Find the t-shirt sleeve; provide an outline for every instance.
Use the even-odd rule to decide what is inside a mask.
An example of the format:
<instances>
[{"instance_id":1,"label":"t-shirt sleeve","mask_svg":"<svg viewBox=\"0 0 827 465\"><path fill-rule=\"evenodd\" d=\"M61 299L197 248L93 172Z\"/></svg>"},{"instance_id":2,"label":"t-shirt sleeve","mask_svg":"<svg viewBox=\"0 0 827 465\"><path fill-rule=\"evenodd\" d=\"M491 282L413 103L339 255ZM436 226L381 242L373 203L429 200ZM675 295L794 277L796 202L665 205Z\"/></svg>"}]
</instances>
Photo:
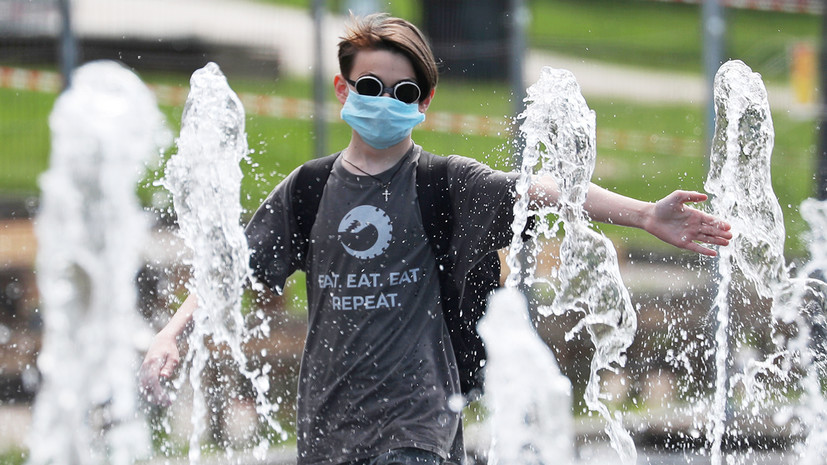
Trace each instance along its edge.
<instances>
[{"instance_id":1,"label":"t-shirt sleeve","mask_svg":"<svg viewBox=\"0 0 827 465\"><path fill-rule=\"evenodd\" d=\"M250 250L250 265L253 275L276 293L280 293L288 277L294 272L304 266L303 252L306 248L304 240L299 233L299 229L292 206L292 195L297 169L280 183L260 206L252 217L245 230Z\"/></svg>"},{"instance_id":2,"label":"t-shirt sleeve","mask_svg":"<svg viewBox=\"0 0 827 465\"><path fill-rule=\"evenodd\" d=\"M453 242L457 255L457 264L462 268L469 267L486 253L509 246L512 237L511 226L514 217L513 208L516 200L514 187L518 177L518 173L510 173L494 170L479 162L469 158L454 155L449 157L448 172L456 229Z\"/></svg>"}]
</instances>

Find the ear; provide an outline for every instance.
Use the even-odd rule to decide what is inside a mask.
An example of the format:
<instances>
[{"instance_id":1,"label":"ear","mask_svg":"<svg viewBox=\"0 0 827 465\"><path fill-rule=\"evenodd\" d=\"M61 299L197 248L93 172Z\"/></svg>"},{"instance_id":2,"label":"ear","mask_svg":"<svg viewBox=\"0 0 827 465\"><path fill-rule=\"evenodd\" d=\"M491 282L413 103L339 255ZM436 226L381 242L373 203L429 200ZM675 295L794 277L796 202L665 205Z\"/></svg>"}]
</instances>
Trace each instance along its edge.
<instances>
[{"instance_id":1,"label":"ear","mask_svg":"<svg viewBox=\"0 0 827 465\"><path fill-rule=\"evenodd\" d=\"M435 94L435 88L433 88L427 97L419 103L419 111L424 114L427 110Z\"/></svg>"},{"instance_id":2,"label":"ear","mask_svg":"<svg viewBox=\"0 0 827 465\"><path fill-rule=\"evenodd\" d=\"M336 96L343 106L348 96L349 90L348 84L346 80L341 74L337 74L334 78L334 88Z\"/></svg>"}]
</instances>

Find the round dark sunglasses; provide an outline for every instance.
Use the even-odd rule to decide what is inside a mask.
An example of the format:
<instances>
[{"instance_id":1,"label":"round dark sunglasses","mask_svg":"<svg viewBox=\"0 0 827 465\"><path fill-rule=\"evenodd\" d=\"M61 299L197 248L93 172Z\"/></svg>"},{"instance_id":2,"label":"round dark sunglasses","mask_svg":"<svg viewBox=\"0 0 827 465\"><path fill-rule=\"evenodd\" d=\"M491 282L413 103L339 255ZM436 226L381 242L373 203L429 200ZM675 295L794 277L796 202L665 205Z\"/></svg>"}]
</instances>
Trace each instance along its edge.
<instances>
[{"instance_id":1,"label":"round dark sunglasses","mask_svg":"<svg viewBox=\"0 0 827 465\"><path fill-rule=\"evenodd\" d=\"M413 103L419 100L421 93L419 86L415 82L408 80L404 80L397 83L392 87L385 87L382 81L375 76L365 75L354 81L346 79L349 84L353 86L360 95L373 96L380 96L386 93L403 102L408 104Z\"/></svg>"}]
</instances>

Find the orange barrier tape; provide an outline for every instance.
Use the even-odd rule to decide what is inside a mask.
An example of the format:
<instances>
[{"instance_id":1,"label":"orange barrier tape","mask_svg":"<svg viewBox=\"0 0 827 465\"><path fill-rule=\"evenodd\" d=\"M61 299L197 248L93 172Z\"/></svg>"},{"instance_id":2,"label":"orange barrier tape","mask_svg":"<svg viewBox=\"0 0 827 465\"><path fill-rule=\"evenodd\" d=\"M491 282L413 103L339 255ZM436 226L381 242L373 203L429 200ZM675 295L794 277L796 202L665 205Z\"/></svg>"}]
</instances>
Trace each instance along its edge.
<instances>
[{"instance_id":1,"label":"orange barrier tape","mask_svg":"<svg viewBox=\"0 0 827 465\"><path fill-rule=\"evenodd\" d=\"M744 9L785 12L790 13L821 14L824 10L823 0L722 0L721 5L726 7ZM699 4L705 0L656 0L666 3L682 3Z\"/></svg>"},{"instance_id":2,"label":"orange barrier tape","mask_svg":"<svg viewBox=\"0 0 827 465\"><path fill-rule=\"evenodd\" d=\"M598 146L606 148L626 151L687 156L704 156L704 150L700 141L690 139L632 131L623 131L611 129L597 129L596 137ZM499 118L476 115L441 112L429 112L427 118L419 129L455 134L508 138L513 126L511 119L504 117ZM247 93L240 93L239 98L249 114L279 118L307 120L312 119L314 109L312 100ZM62 86L62 79L59 73L8 67L0 67L0 87L13 89L54 93L59 92ZM189 90L185 87L154 84L149 86L155 95L159 104L169 106L183 106ZM328 122L340 122L338 104L327 104L325 111L325 117Z\"/></svg>"}]
</instances>

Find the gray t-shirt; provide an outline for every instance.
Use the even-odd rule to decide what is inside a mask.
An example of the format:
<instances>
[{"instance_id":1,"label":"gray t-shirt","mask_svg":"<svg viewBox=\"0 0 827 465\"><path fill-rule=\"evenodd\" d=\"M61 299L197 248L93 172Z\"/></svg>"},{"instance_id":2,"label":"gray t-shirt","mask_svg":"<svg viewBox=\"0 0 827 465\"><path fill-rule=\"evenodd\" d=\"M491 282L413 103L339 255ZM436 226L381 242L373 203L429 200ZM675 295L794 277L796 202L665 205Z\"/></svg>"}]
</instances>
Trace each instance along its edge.
<instances>
[{"instance_id":1,"label":"gray t-shirt","mask_svg":"<svg viewBox=\"0 0 827 465\"><path fill-rule=\"evenodd\" d=\"M447 456L458 427L459 413L449 409L449 398L460 391L449 335L443 319L436 262L422 224L414 179L420 149L415 147L394 167L374 177L352 174L342 166L341 156L336 159L322 197L311 234L306 263L302 263L291 237L299 230L291 206L296 172L280 183L251 220L247 232L252 251L251 263L258 278L278 291L288 276L298 268L307 270L309 325L299 380L297 432L300 465L338 463L373 456L394 448L415 447ZM508 242L515 176L494 171L471 159L451 155L448 168L451 197L458 223L452 244L457 270L463 269L485 253Z\"/></svg>"}]
</instances>

